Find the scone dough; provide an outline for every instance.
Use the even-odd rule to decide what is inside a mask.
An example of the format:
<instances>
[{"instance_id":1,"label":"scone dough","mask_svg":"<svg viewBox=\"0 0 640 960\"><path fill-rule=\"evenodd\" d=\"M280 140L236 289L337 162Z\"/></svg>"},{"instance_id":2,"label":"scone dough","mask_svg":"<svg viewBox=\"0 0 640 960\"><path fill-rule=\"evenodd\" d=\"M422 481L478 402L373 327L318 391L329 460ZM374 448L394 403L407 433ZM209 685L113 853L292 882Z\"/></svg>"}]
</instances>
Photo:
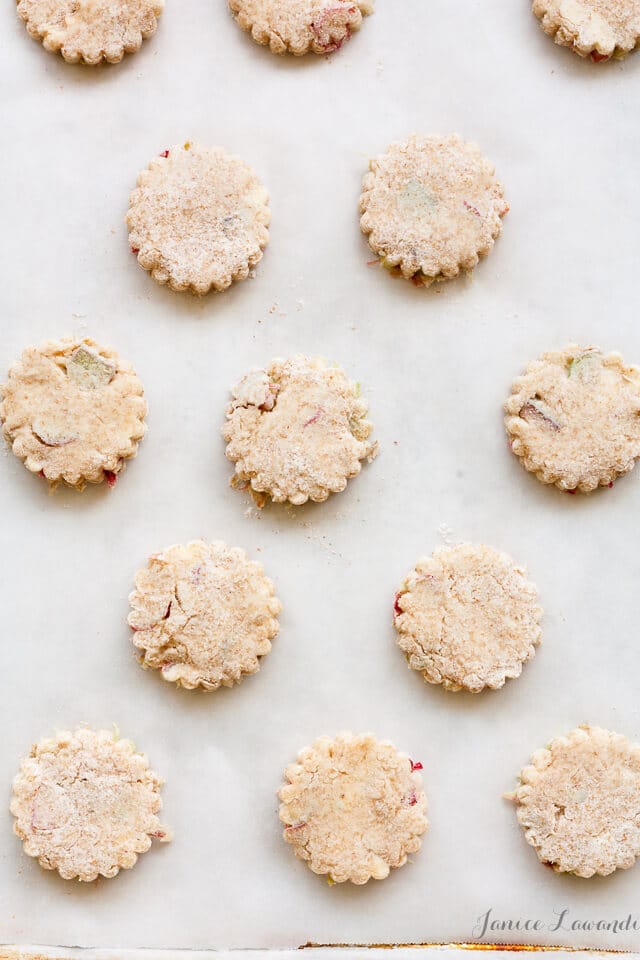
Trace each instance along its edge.
<instances>
[{"instance_id":1,"label":"scone dough","mask_svg":"<svg viewBox=\"0 0 640 960\"><path fill-rule=\"evenodd\" d=\"M286 360L275 359L267 369L250 371L233 390L222 435L227 442L226 455L236 466L230 485L243 488L249 485L258 507L264 506L267 494L275 502L305 503L308 499L324 502L332 492L344 491L348 480L360 472L362 460L370 460L377 454L377 444L368 441L373 425L366 419L367 404L360 396L359 386L348 379L340 367L327 365L319 358L312 359L298 355Z\"/></svg>"},{"instance_id":2,"label":"scone dough","mask_svg":"<svg viewBox=\"0 0 640 960\"><path fill-rule=\"evenodd\" d=\"M54 486L61 480L81 491L87 482L98 483L104 480L113 487L128 458L133 458L146 429L144 421L147 411L142 385L132 367L122 361L114 350L100 346L91 339L48 341L39 346L27 348L19 361L10 368L7 382L0 387L0 419L5 437L15 454L30 471L40 474Z\"/></svg>"},{"instance_id":3,"label":"scone dough","mask_svg":"<svg viewBox=\"0 0 640 960\"><path fill-rule=\"evenodd\" d=\"M41 41L47 51L60 52L66 61L73 63L81 61L93 65L105 61L112 63L122 60L124 53L133 53L140 49L143 40L153 35L164 6L164 0L18 0L17 10L31 36Z\"/></svg>"},{"instance_id":4,"label":"scone dough","mask_svg":"<svg viewBox=\"0 0 640 960\"><path fill-rule=\"evenodd\" d=\"M241 28L251 33L252 38L259 44L268 44L274 54L292 53L301 56L311 51L317 54L329 54L339 49L362 24L363 16L373 12L374 0L228 0L229 6Z\"/></svg>"},{"instance_id":5,"label":"scone dough","mask_svg":"<svg viewBox=\"0 0 640 960\"><path fill-rule=\"evenodd\" d=\"M605 355L597 348L571 344L562 350L549 352L527 366L524 375L514 381L511 395L505 405L505 423L512 451L519 457L524 467L545 483L552 483L564 490L592 491L599 485L611 485L616 478L629 472L640 453L640 370L624 364L618 353Z\"/></svg>"},{"instance_id":6,"label":"scone dough","mask_svg":"<svg viewBox=\"0 0 640 960\"><path fill-rule=\"evenodd\" d=\"M554 39L557 44L568 47L582 57L590 56L595 63L612 58L622 59L637 46L640 39L640 0L533 0L533 12L540 21L544 32Z\"/></svg>"},{"instance_id":7,"label":"scone dough","mask_svg":"<svg viewBox=\"0 0 640 960\"><path fill-rule=\"evenodd\" d=\"M285 769L285 782L278 793L281 803L279 815L285 826L284 837L292 846L297 857L306 861L313 872L328 875L329 881L365 884L370 878L385 879L392 868L403 866L409 854L420 850L422 834L427 830L426 801L418 771L423 765L414 763L387 741L378 741L370 734L354 735L345 732L334 739L322 737L299 753L297 761Z\"/></svg>"},{"instance_id":8,"label":"scone dough","mask_svg":"<svg viewBox=\"0 0 640 960\"><path fill-rule=\"evenodd\" d=\"M494 168L475 144L465 142L458 135L421 137L413 135L407 141L392 143L387 152L370 162L370 170L364 179L360 200L361 228L374 252L388 269L428 286L436 280L454 278L462 271L471 272L481 257L489 253L502 229L502 218L509 210L502 187L494 175Z\"/></svg>"},{"instance_id":9,"label":"scone dough","mask_svg":"<svg viewBox=\"0 0 640 960\"><path fill-rule=\"evenodd\" d=\"M149 768L146 756L136 752L132 743L125 739L116 739L113 733L82 728L42 740L33 747L14 780L11 811L15 818L14 831L23 841L25 853L37 859L43 868L58 871L63 879L95 880L98 876L113 877L122 869L134 867L139 853L149 850L153 839L171 840L171 832L160 823L157 814L161 807L160 788L163 781Z\"/></svg>"},{"instance_id":10,"label":"scone dough","mask_svg":"<svg viewBox=\"0 0 640 960\"><path fill-rule=\"evenodd\" d=\"M130 596L131 611L128 621L134 632L134 644L141 652L143 666L159 669L164 678L188 689L199 687L210 690L239 683L244 675L255 673L259 668L258 658L267 654L278 631L278 615L282 606L274 594L273 584L264 574L260 564L249 561L244 551L238 548L229 549L221 540L210 543L195 541L185 545L175 545L151 557L147 566L138 572L135 579L136 589Z\"/></svg>"},{"instance_id":11,"label":"scone dough","mask_svg":"<svg viewBox=\"0 0 640 960\"><path fill-rule=\"evenodd\" d=\"M483 545L464 544L437 549L432 557L421 559L396 594L394 623L398 634L398 644L405 654L411 668L422 672L426 682L442 685L451 692L465 689L472 692L501 688L507 679L518 677L525 662L533 657L541 637L540 620L543 613L537 602L537 589L527 578L525 570L516 564L505 554Z\"/></svg>"},{"instance_id":12,"label":"scone dough","mask_svg":"<svg viewBox=\"0 0 640 960\"><path fill-rule=\"evenodd\" d=\"M640 821L639 816L640 778L640 746L629 742L624 736L596 727L585 725L574 730L565 737L554 739L546 748L537 751L520 775L521 784L509 798L517 802L517 816L527 840L535 849L539 859L559 872L567 872L587 878L595 874L605 876L620 868L630 868L640 854Z\"/></svg>"},{"instance_id":13,"label":"scone dough","mask_svg":"<svg viewBox=\"0 0 640 960\"><path fill-rule=\"evenodd\" d=\"M188 142L172 147L156 158L139 175L136 189L132 192L126 220L130 231L129 242L141 266L150 272L156 281L178 291L190 290L194 294L204 295L212 288L221 292L235 281L245 279L260 260L267 243L270 218L268 193L248 164L218 147L210 148Z\"/></svg>"}]
</instances>

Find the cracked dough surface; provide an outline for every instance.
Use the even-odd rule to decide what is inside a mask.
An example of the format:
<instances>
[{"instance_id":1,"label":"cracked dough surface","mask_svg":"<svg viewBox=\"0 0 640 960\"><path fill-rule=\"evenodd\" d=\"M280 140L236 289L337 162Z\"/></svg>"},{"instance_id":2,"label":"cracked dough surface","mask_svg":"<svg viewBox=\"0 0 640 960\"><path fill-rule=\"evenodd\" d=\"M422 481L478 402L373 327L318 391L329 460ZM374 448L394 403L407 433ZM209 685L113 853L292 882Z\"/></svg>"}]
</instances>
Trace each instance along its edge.
<instances>
[{"instance_id":1,"label":"cracked dough surface","mask_svg":"<svg viewBox=\"0 0 640 960\"><path fill-rule=\"evenodd\" d=\"M614 57L622 58L636 47L640 38L640 0L533 0L533 12L540 21L544 32L554 39L557 44L569 47L582 57L590 56L596 62Z\"/></svg>"},{"instance_id":2,"label":"cracked dough surface","mask_svg":"<svg viewBox=\"0 0 640 960\"><path fill-rule=\"evenodd\" d=\"M250 271L260 260L268 241L270 216L268 193L249 164L217 147L209 148L193 142L174 146L151 162L138 176L136 189L132 192L126 221L129 228L129 242L141 266L150 272L157 282L168 285L175 291L190 291L201 296L213 288L221 292L237 280L247 279Z\"/></svg>"},{"instance_id":3,"label":"cracked dough surface","mask_svg":"<svg viewBox=\"0 0 640 960\"><path fill-rule=\"evenodd\" d=\"M525 662L533 657L541 636L539 622L542 615L535 586L527 580L525 569L517 565L505 554L486 546L462 545L437 549L431 557L419 560L414 570L405 580L396 596L394 622L398 635L397 640L411 668L422 672L426 682L442 684L447 690L479 692L485 688L498 689L510 678L519 677Z\"/></svg>"},{"instance_id":4,"label":"cracked dough surface","mask_svg":"<svg viewBox=\"0 0 640 960\"><path fill-rule=\"evenodd\" d=\"M91 339L63 339L28 348L10 369L7 382L0 387L0 419L5 437L15 454L31 472L40 473L52 484L62 481L80 490L88 483L98 483L105 480L113 486L127 459L134 457L146 429L144 421L147 411L142 385L132 367L122 361L114 350L100 346Z\"/></svg>"},{"instance_id":5,"label":"cracked dough surface","mask_svg":"<svg viewBox=\"0 0 640 960\"><path fill-rule=\"evenodd\" d=\"M153 35L164 6L164 0L18 0L17 11L24 22L30 35L41 42L49 52L60 52L66 61L73 63L81 61L93 65L105 60L112 63L122 60L124 53L133 53L140 49L143 40Z\"/></svg>"},{"instance_id":6,"label":"cracked dough surface","mask_svg":"<svg viewBox=\"0 0 640 960\"><path fill-rule=\"evenodd\" d=\"M348 480L360 472L362 460L371 460L377 454L377 444L368 441L373 428L366 418L367 404L359 395L359 386L347 378L340 367L326 365L323 360L298 355L285 360L275 359L267 369L250 371L233 390L222 435L227 443L226 456L237 465L230 485L243 488L249 485L257 505L263 507L267 494L275 502L305 503L308 499L324 502L332 492L344 491Z\"/></svg>"},{"instance_id":7,"label":"cracked dough surface","mask_svg":"<svg viewBox=\"0 0 640 960\"><path fill-rule=\"evenodd\" d=\"M489 253L502 229L502 218L509 210L502 187L494 175L494 168L475 144L465 142L458 135L421 137L413 135L405 141L392 143L386 153L371 161L360 198L361 228L375 254L380 257L385 267L428 285L434 281L456 277L461 271L472 271L481 257Z\"/></svg>"},{"instance_id":8,"label":"cracked dough surface","mask_svg":"<svg viewBox=\"0 0 640 960\"><path fill-rule=\"evenodd\" d=\"M157 814L161 807L160 788L163 781L149 768L147 758L136 751L131 741L114 738L113 732L78 729L42 740L34 746L14 779L11 811L15 818L14 831L23 840L24 850L29 856L37 858L42 868L57 870L63 879L95 880L98 876L113 877L122 869L132 868L139 854L148 850L154 838L166 841L171 839L170 831L160 823Z\"/></svg>"},{"instance_id":9,"label":"cracked dough surface","mask_svg":"<svg viewBox=\"0 0 640 960\"><path fill-rule=\"evenodd\" d=\"M409 854L420 850L422 834L427 830L426 799L416 765L387 741L378 741L370 734L355 735L344 733L333 739L322 737L299 753L297 761L285 769L285 782L278 793L281 803L279 815L285 826L283 837L292 845L297 857L306 861L313 872L328 875L332 881L365 884L370 878L384 879L392 868L403 866Z\"/></svg>"},{"instance_id":10,"label":"cracked dough surface","mask_svg":"<svg viewBox=\"0 0 640 960\"><path fill-rule=\"evenodd\" d=\"M311 51L317 54L329 54L339 49L362 24L363 16L373 12L374 0L228 0L230 8L241 28L249 33L258 44L268 44L274 54L292 53L301 56Z\"/></svg>"},{"instance_id":11,"label":"cracked dough surface","mask_svg":"<svg viewBox=\"0 0 640 960\"><path fill-rule=\"evenodd\" d=\"M629 742L624 736L596 727L585 725L574 730L565 737L554 739L546 748L537 751L520 775L521 784L512 796L517 804L517 816L527 840L535 849L540 860L560 872L569 872L585 878L598 874L605 876L620 868L630 868L640 854L640 746Z\"/></svg>"},{"instance_id":12,"label":"cracked dough surface","mask_svg":"<svg viewBox=\"0 0 640 960\"><path fill-rule=\"evenodd\" d=\"M548 352L528 365L523 375L514 382L511 395L505 404L505 424L513 453L519 457L524 467L545 483L552 483L564 490L592 491L600 485L611 485L616 478L629 472L640 454L640 369L625 365L617 352L605 355L597 348L570 344L562 350Z\"/></svg>"},{"instance_id":13,"label":"cracked dough surface","mask_svg":"<svg viewBox=\"0 0 640 960\"><path fill-rule=\"evenodd\" d=\"M134 645L142 651L141 661L144 666L159 669L164 678L188 689L199 687L210 690L239 683L244 675L255 673L259 668L259 658L270 652L272 639L277 635L281 604L275 596L272 582L265 576L261 564L249 561L243 549L227 547L221 540L210 543L195 541L185 545L175 545L151 557L147 566L138 572L135 579L136 589L130 596L131 611L128 621L134 632Z\"/></svg>"}]
</instances>

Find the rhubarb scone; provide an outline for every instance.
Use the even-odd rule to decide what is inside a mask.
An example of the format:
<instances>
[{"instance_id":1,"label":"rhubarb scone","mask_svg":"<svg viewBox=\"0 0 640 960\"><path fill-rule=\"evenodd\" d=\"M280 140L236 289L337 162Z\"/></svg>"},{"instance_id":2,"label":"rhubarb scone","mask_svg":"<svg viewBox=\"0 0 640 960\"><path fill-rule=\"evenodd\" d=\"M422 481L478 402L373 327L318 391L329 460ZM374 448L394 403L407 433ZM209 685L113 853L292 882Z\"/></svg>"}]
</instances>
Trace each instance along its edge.
<instances>
[{"instance_id":1,"label":"rhubarb scone","mask_svg":"<svg viewBox=\"0 0 640 960\"><path fill-rule=\"evenodd\" d=\"M394 607L394 619L398 644L407 658L409 667L422 673L425 680L455 692L463 689L475 693L487 688L500 689L508 679L520 676L524 663L533 657L541 638L540 622L542 615L536 588L528 579L525 570L505 554L483 545L463 544L437 549L431 557L419 560L415 568L405 579L396 595Z\"/></svg>"},{"instance_id":2,"label":"rhubarb scone","mask_svg":"<svg viewBox=\"0 0 640 960\"><path fill-rule=\"evenodd\" d=\"M190 142L169 148L153 160L137 178L137 187L131 194L126 221L129 228L129 242L138 262L159 284L167 284L174 290L202 295L213 289L222 292L234 282L248 277L251 269L260 261L268 241L270 216L268 193L249 164L218 147L211 148Z\"/></svg>"},{"instance_id":3,"label":"rhubarb scone","mask_svg":"<svg viewBox=\"0 0 640 960\"><path fill-rule=\"evenodd\" d=\"M147 565L138 572L135 579L136 590L129 596L131 611L128 620L143 666L160 670L162 677L188 689L214 690L222 686L230 687L259 669L259 658L269 653L272 639L278 634L278 615L281 609L280 601L276 598L272 581L265 576L261 565L250 560L242 549L230 548L220 541L195 541L184 545L175 545L151 557Z\"/></svg>"},{"instance_id":4,"label":"rhubarb scone","mask_svg":"<svg viewBox=\"0 0 640 960\"><path fill-rule=\"evenodd\" d=\"M15 454L30 471L40 475L53 486L62 481L80 491L88 483L106 482L110 486L114 486L128 459L134 457L146 430L145 421L147 406L140 381L132 367L120 359L116 352L89 339L63 339L28 348L9 370L7 382L0 387L0 419L5 437Z\"/></svg>"},{"instance_id":5,"label":"rhubarb scone","mask_svg":"<svg viewBox=\"0 0 640 960\"><path fill-rule=\"evenodd\" d=\"M262 508L268 496L275 502L288 502L299 505L310 499L319 502L345 489L348 480L360 473L362 460L372 461L377 452L377 444L369 440L373 427L367 419L367 404L360 395L359 385L349 380L340 367L327 365L322 359L297 355L285 360L276 358L267 368L250 371L233 390L222 435L227 443L226 455L235 465L235 473L230 482L233 487L249 487L256 504Z\"/></svg>"},{"instance_id":6,"label":"rhubarb scone","mask_svg":"<svg viewBox=\"0 0 640 960\"><path fill-rule=\"evenodd\" d=\"M318 54L330 54L341 48L362 24L363 16L373 13L374 0L228 0L230 8L241 28L249 33L257 43L269 45L271 51L276 54L291 53L295 55L303 55L312 52Z\"/></svg>"},{"instance_id":7,"label":"rhubarb scone","mask_svg":"<svg viewBox=\"0 0 640 960\"><path fill-rule=\"evenodd\" d=\"M640 0L533 0L533 12L540 21L543 30L558 44L569 48L582 57L589 57L595 62L602 62L612 58L621 59L636 48L640 39Z\"/></svg>"},{"instance_id":8,"label":"rhubarb scone","mask_svg":"<svg viewBox=\"0 0 640 960\"><path fill-rule=\"evenodd\" d=\"M81 62L92 65L105 61L112 63L119 62L126 53L133 53L139 50L143 41L155 34L158 18L163 10L165 0L18 0L17 10L32 37L41 41L46 50L56 53L60 52L66 61L73 63Z\"/></svg>"},{"instance_id":9,"label":"rhubarb scone","mask_svg":"<svg viewBox=\"0 0 640 960\"><path fill-rule=\"evenodd\" d=\"M464 272L470 273L482 257L488 254L502 231L502 219L509 210L502 186L495 176L494 167L475 144L466 142L456 135L421 137L414 135L402 142L392 143L386 153L371 161L360 198L361 228L382 266L420 285L430 285L435 281L453 278Z\"/></svg>"},{"instance_id":10,"label":"rhubarb scone","mask_svg":"<svg viewBox=\"0 0 640 960\"><path fill-rule=\"evenodd\" d=\"M165 842L171 840L171 831L161 824L157 815L162 805L160 791L163 781L150 769L146 756L137 752L130 741L118 738L111 732L80 728L73 732L61 732L34 745L29 756L24 760L13 782L11 811L15 818L14 831L22 839L25 853L37 859L43 868L57 871L63 879L95 880L98 876L113 877L121 870L133 867L139 855L149 849L154 838Z\"/></svg>"},{"instance_id":11,"label":"rhubarb scone","mask_svg":"<svg viewBox=\"0 0 640 960\"><path fill-rule=\"evenodd\" d=\"M604 354L596 347L571 344L561 350L548 352L528 365L523 375L513 383L512 394L505 404L505 423L511 449L527 470L535 474L544 483L554 484L563 490L589 492L600 486L611 486L615 479L631 471L640 452L640 369L625 365L619 353Z\"/></svg>"},{"instance_id":12,"label":"rhubarb scone","mask_svg":"<svg viewBox=\"0 0 640 960\"><path fill-rule=\"evenodd\" d=\"M292 846L296 856L306 861L313 872L327 877L330 883L350 882L363 885L370 879L385 879L392 869L405 865L409 855L420 850L423 835L427 829L426 800L419 772L423 764L413 762L387 741L377 741L372 735L344 733L333 739L322 737L298 754L297 760L285 769L285 781L279 791L281 821L285 824L284 837Z\"/></svg>"},{"instance_id":13,"label":"rhubarb scone","mask_svg":"<svg viewBox=\"0 0 640 960\"><path fill-rule=\"evenodd\" d=\"M597 874L604 876L632 866L640 854L640 820L638 814L640 791L640 745L630 742L626 737L601 728L584 725L574 730L565 737L556 738L545 748L534 753L530 764L520 774L520 784L514 793L505 796L517 803L517 816L528 843L533 846L540 860L558 872L567 872L586 878Z\"/></svg>"}]
</instances>

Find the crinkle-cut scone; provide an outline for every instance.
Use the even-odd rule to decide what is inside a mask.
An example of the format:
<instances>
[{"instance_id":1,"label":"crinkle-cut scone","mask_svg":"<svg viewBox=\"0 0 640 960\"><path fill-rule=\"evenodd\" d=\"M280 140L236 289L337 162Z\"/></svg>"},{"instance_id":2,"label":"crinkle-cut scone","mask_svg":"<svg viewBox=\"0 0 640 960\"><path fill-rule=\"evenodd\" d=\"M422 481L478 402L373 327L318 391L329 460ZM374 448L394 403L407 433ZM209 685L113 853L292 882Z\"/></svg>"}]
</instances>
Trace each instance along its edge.
<instances>
[{"instance_id":1,"label":"crinkle-cut scone","mask_svg":"<svg viewBox=\"0 0 640 960\"><path fill-rule=\"evenodd\" d=\"M520 786L506 798L517 802L517 816L528 843L534 847L540 860L559 872L566 872L587 878L597 874L605 876L619 868L628 869L640 855L640 820L638 814L640 791L640 747L623 736L598 727L583 725L534 753L531 762L520 774Z\"/></svg>"},{"instance_id":2,"label":"crinkle-cut scone","mask_svg":"<svg viewBox=\"0 0 640 960\"><path fill-rule=\"evenodd\" d=\"M150 272L159 284L168 284L175 292L188 290L197 295L206 294L212 288L218 291L226 290L234 281L246 279L251 269L260 261L268 241L270 216L268 193L249 164L218 147L211 148L187 142L171 147L153 160L137 178L137 187L131 194L126 221L130 231L129 242L141 266Z\"/></svg>"},{"instance_id":3,"label":"crinkle-cut scone","mask_svg":"<svg viewBox=\"0 0 640 960\"><path fill-rule=\"evenodd\" d=\"M640 0L533 0L533 12L540 21L544 32L554 39L557 44L568 47L582 57L589 57L595 62L607 61L611 58L621 59L636 48L640 39Z\"/></svg>"},{"instance_id":4,"label":"crinkle-cut scone","mask_svg":"<svg viewBox=\"0 0 640 960\"><path fill-rule=\"evenodd\" d=\"M421 137L414 135L405 141L392 143L386 153L371 161L360 199L361 229L368 237L369 245L384 267L414 281L417 285L429 285L435 281L454 278L462 271L471 272L481 257L488 254L502 230L502 218L509 210L502 187L494 174L494 168L475 144L466 142L456 135Z\"/></svg>"},{"instance_id":5,"label":"crinkle-cut scone","mask_svg":"<svg viewBox=\"0 0 640 960\"><path fill-rule=\"evenodd\" d=\"M377 453L377 442L368 441L373 428L366 418L368 405L360 395L359 385L349 380L340 367L327 365L322 359L298 355L285 360L276 358L267 368L250 371L233 390L222 435L227 443L226 457L235 463L235 473L230 482L232 486L244 489L248 486L257 505L262 508L268 495L274 502L289 502L298 506L310 499L317 502L326 500L330 494L344 490L348 480L360 473L362 460L371 461Z\"/></svg>"},{"instance_id":6,"label":"crinkle-cut scone","mask_svg":"<svg viewBox=\"0 0 640 960\"><path fill-rule=\"evenodd\" d=\"M422 673L426 682L443 685L449 691L467 690L476 693L486 688L497 689L502 687L507 679L519 677L524 663L533 657L541 638L540 622L542 615L536 587L527 579L526 571L505 554L483 545L463 544L437 549L431 557L421 559L402 584L395 598L394 617L398 644L406 655L409 667Z\"/></svg>"},{"instance_id":7,"label":"crinkle-cut scone","mask_svg":"<svg viewBox=\"0 0 640 960\"><path fill-rule=\"evenodd\" d=\"M165 0L18 0L17 9L31 36L41 41L46 50L56 53L60 52L66 61L73 63L81 62L92 65L105 61L112 63L120 62L125 53L133 53L139 50L143 41L155 34L158 18L163 10Z\"/></svg>"},{"instance_id":8,"label":"crinkle-cut scone","mask_svg":"<svg viewBox=\"0 0 640 960\"><path fill-rule=\"evenodd\" d=\"M421 846L421 837L427 829L426 800L418 770L422 769L422 763L414 763L387 741L378 741L370 734L342 733L334 739L324 736L299 753L297 760L285 769L285 781L278 793L281 804L278 816L285 825L283 836L292 845L296 856L306 861L314 873L328 876L329 882L350 882L363 885L370 879L385 879L392 868L401 867Z\"/></svg>"},{"instance_id":9,"label":"crinkle-cut scone","mask_svg":"<svg viewBox=\"0 0 640 960\"><path fill-rule=\"evenodd\" d=\"M514 381L511 395L505 404L505 423L512 451L519 457L524 467L545 483L552 483L564 490L588 492L605 485L611 486L616 478L631 471L640 452L640 369L625 365L619 353L604 354L596 347L570 344L562 350L548 352L528 365L523 375Z\"/></svg>"},{"instance_id":10,"label":"crinkle-cut scone","mask_svg":"<svg viewBox=\"0 0 640 960\"><path fill-rule=\"evenodd\" d=\"M329 54L341 48L360 27L364 16L373 13L374 0L228 0L229 6L241 28L251 33L252 38L259 44L268 44L274 54L292 53L296 55L303 55L311 51L317 54Z\"/></svg>"},{"instance_id":11,"label":"crinkle-cut scone","mask_svg":"<svg viewBox=\"0 0 640 960\"><path fill-rule=\"evenodd\" d=\"M162 805L160 791L163 780L150 770L146 756L137 752L129 740L119 739L110 732L80 728L73 732L61 732L34 745L29 756L23 760L14 781L10 809L15 818L14 831L23 841L25 854L37 858L43 868L58 871L63 879L95 880L98 876L113 877L122 869L133 868L139 854L149 850L153 839L171 841L171 831L160 823L157 815Z\"/></svg>"},{"instance_id":12,"label":"crinkle-cut scone","mask_svg":"<svg viewBox=\"0 0 640 960\"><path fill-rule=\"evenodd\" d=\"M278 634L278 615L281 609L280 601L275 597L273 583L264 574L261 564L249 560L242 549L229 547L221 541L210 542L195 541L184 545L175 545L151 557L146 567L138 571L135 579L136 589L130 596L131 611L128 621L134 633L134 644L140 651L143 666L160 670L163 678L188 689L214 690L222 686L229 687L259 670L259 658L269 653L272 639Z\"/></svg>"},{"instance_id":13,"label":"crinkle-cut scone","mask_svg":"<svg viewBox=\"0 0 640 960\"><path fill-rule=\"evenodd\" d=\"M138 444L146 432L145 420L147 407L142 386L133 368L119 358L115 351L85 338L48 341L37 347L26 348L20 359L9 370L7 382L0 386L0 419L5 437L15 454L30 471L39 474L55 487L61 480L80 491L88 483L107 482L109 486L114 486L128 459L136 455Z\"/></svg>"}]
</instances>

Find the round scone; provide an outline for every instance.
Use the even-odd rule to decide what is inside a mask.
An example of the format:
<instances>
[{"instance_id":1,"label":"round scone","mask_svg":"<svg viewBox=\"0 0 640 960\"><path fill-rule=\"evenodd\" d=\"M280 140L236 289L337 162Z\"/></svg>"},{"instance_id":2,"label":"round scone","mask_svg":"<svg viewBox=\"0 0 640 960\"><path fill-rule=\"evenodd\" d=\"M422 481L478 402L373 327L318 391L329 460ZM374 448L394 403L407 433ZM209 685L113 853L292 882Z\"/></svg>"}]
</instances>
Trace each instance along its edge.
<instances>
[{"instance_id":1,"label":"round scone","mask_svg":"<svg viewBox=\"0 0 640 960\"><path fill-rule=\"evenodd\" d=\"M306 861L313 872L327 876L330 882L366 883L370 878L383 879L390 873L390 869L402 866L409 855L420 850L422 834L427 830L426 801L418 771L423 764L413 762L387 741L378 741L370 734L343 733L332 739L323 736L298 754L298 760L285 769L285 781L279 791L281 821L285 824L284 837L292 846L297 857Z\"/></svg>"},{"instance_id":2,"label":"round scone","mask_svg":"<svg viewBox=\"0 0 640 960\"><path fill-rule=\"evenodd\" d=\"M541 22L542 29L560 45L568 47L582 57L589 57L595 62L607 61L611 58L622 59L637 46L640 39L640 0L533 0L533 13Z\"/></svg>"},{"instance_id":3,"label":"round scone","mask_svg":"<svg viewBox=\"0 0 640 960\"><path fill-rule=\"evenodd\" d=\"M455 277L462 271L471 272L481 257L489 253L502 229L502 218L509 210L502 187L494 175L494 168L475 144L465 142L458 135L422 137L412 135L407 141L392 143L386 153L371 161L360 198L361 226L371 248L387 269L423 285Z\"/></svg>"},{"instance_id":4,"label":"round scone","mask_svg":"<svg viewBox=\"0 0 640 960\"><path fill-rule=\"evenodd\" d=\"M131 741L116 738L113 733L80 728L73 732L61 732L34 745L15 778L10 809L15 818L14 831L23 840L24 850L29 856L37 858L42 868L57 870L63 879L95 880L98 876L113 877L122 869L131 868L136 863L138 854L149 850L153 839L169 842L172 833L160 823L157 814L161 807L160 788L163 782L149 767L146 756L136 752Z\"/></svg>"},{"instance_id":5,"label":"round scone","mask_svg":"<svg viewBox=\"0 0 640 960\"><path fill-rule=\"evenodd\" d=\"M519 457L524 467L545 483L552 483L564 490L590 492L599 486L612 485L616 478L629 472L640 454L640 369L625 365L619 353L604 354L597 348L570 344L562 350L549 352L527 366L525 373L514 382L511 395L505 404L505 424L512 452Z\"/></svg>"},{"instance_id":6,"label":"round scone","mask_svg":"<svg viewBox=\"0 0 640 960\"><path fill-rule=\"evenodd\" d=\"M88 483L98 483L104 480L111 486L115 485L127 459L134 457L146 429L144 421L147 411L142 385L132 367L120 360L116 352L85 338L45 342L41 346L27 348L19 361L10 368L7 382L0 387L0 419L5 437L15 454L29 470L40 475L54 485L62 481L80 491Z\"/></svg>"},{"instance_id":7,"label":"round scone","mask_svg":"<svg viewBox=\"0 0 640 960\"><path fill-rule=\"evenodd\" d=\"M559 872L566 872L587 878L597 874L605 876L620 868L630 868L640 854L640 823L638 817L638 798L640 794L640 745L629 742L625 736L585 724L533 754L531 764L520 773L520 785L513 794L505 795L517 803L517 817L528 841L535 849L540 860Z\"/></svg>"},{"instance_id":8,"label":"round scone","mask_svg":"<svg viewBox=\"0 0 640 960\"><path fill-rule=\"evenodd\" d=\"M467 690L476 693L486 688L497 689L502 687L507 679L520 676L524 663L533 657L541 638L540 620L542 615L535 586L527 579L526 571L505 554L483 545L463 544L436 550L431 557L419 560L414 570L404 581L396 595L394 607L394 623L398 634L397 641L407 658L409 667L422 673L426 682L443 685L449 691Z\"/></svg>"},{"instance_id":9,"label":"round scone","mask_svg":"<svg viewBox=\"0 0 640 960\"><path fill-rule=\"evenodd\" d=\"M251 269L259 262L267 245L270 216L268 193L251 167L239 158L228 154L221 147L209 148L195 143L186 142L172 147L153 160L137 178L137 187L131 194L126 221L129 228L129 242L141 266L150 272L158 283L167 284L175 291L189 291L202 296L212 288L218 291L228 288L232 282L247 278Z\"/></svg>"},{"instance_id":10,"label":"round scone","mask_svg":"<svg viewBox=\"0 0 640 960\"><path fill-rule=\"evenodd\" d=\"M41 41L46 50L56 53L60 52L66 61L73 63L81 62L92 65L105 61L112 63L119 62L125 54L139 51L143 41L155 33L158 18L164 8L164 0L18 0L17 10L31 36Z\"/></svg>"},{"instance_id":11,"label":"round scone","mask_svg":"<svg viewBox=\"0 0 640 960\"><path fill-rule=\"evenodd\" d=\"M268 44L274 54L292 53L296 55L303 55L311 51L317 54L328 54L340 49L356 30L360 28L364 16L373 13L374 0L228 0L229 6L241 28L251 33L252 38L259 44Z\"/></svg>"},{"instance_id":12,"label":"round scone","mask_svg":"<svg viewBox=\"0 0 640 960\"><path fill-rule=\"evenodd\" d=\"M373 426L366 418L367 404L360 395L359 385L349 380L340 367L327 365L322 359L298 355L286 360L276 359L266 369L254 370L247 374L233 390L222 435L227 442L226 457L235 463L235 473L230 482L233 487L249 488L257 505L262 508L268 495L275 502L289 502L298 506L310 499L317 502L326 500L330 494L344 490L348 480L360 472L362 459L371 461L377 453L377 444L369 441Z\"/></svg>"},{"instance_id":13,"label":"round scone","mask_svg":"<svg viewBox=\"0 0 640 960\"><path fill-rule=\"evenodd\" d=\"M141 652L140 660L143 666L160 670L163 678L188 689L214 690L222 686L230 687L259 669L259 658L269 653L272 639L277 635L281 604L275 596L273 583L265 576L261 565L248 559L243 549L227 547L222 541L211 542L196 541L183 545L175 545L151 557L146 567L138 571L135 579L136 589L130 596L131 611L128 621L134 633L134 644Z\"/></svg>"}]
</instances>

